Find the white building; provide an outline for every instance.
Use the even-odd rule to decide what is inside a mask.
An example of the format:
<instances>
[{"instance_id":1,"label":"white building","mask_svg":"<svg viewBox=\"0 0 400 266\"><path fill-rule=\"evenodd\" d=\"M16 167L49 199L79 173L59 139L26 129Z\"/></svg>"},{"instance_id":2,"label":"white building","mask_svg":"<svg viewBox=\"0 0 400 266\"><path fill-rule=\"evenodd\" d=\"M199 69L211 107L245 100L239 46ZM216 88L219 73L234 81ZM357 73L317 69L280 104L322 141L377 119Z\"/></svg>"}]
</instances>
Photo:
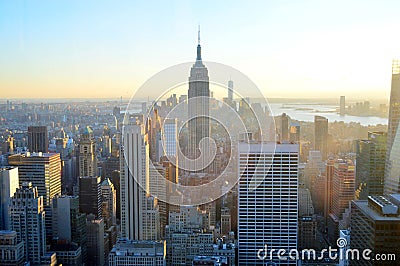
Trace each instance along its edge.
<instances>
[{"instance_id":1,"label":"white building","mask_svg":"<svg viewBox=\"0 0 400 266\"><path fill-rule=\"evenodd\" d=\"M32 187L32 183L28 183L24 182L11 199L10 212L11 229L17 232L17 242L23 241L24 243L25 257L26 261L30 261L32 265L39 265L43 262L41 257L44 257L46 251L45 224L45 217L43 196L39 196L38 190L36 187Z\"/></svg>"},{"instance_id":2,"label":"white building","mask_svg":"<svg viewBox=\"0 0 400 266\"><path fill-rule=\"evenodd\" d=\"M159 223L156 219L159 218L157 207L153 197L149 197L149 148L147 136L143 125L125 125L123 131L123 145L121 153L121 177L120 181L121 189L121 233L122 237L134 240L157 240Z\"/></svg>"},{"instance_id":3,"label":"white building","mask_svg":"<svg viewBox=\"0 0 400 266\"><path fill-rule=\"evenodd\" d=\"M143 241L135 241L124 239L119 239L109 254L109 266L117 266L140 265L166 266L165 253L165 242Z\"/></svg>"},{"instance_id":4,"label":"white building","mask_svg":"<svg viewBox=\"0 0 400 266\"><path fill-rule=\"evenodd\" d=\"M19 186L19 182L18 167L2 167L0 170L0 230L10 230L9 214L9 210L10 200L16 191Z\"/></svg>"},{"instance_id":5,"label":"white building","mask_svg":"<svg viewBox=\"0 0 400 266\"><path fill-rule=\"evenodd\" d=\"M252 141L248 142L240 142L238 146L239 170L241 174L238 189L238 265L264 265L271 260L269 254L271 249L277 250L282 249L286 250L297 249L297 245L298 177L299 149L298 144L286 144L262 143ZM296 265L296 260L278 260L276 251L271 259L277 265ZM267 244L267 254L264 253Z\"/></svg>"}]
</instances>

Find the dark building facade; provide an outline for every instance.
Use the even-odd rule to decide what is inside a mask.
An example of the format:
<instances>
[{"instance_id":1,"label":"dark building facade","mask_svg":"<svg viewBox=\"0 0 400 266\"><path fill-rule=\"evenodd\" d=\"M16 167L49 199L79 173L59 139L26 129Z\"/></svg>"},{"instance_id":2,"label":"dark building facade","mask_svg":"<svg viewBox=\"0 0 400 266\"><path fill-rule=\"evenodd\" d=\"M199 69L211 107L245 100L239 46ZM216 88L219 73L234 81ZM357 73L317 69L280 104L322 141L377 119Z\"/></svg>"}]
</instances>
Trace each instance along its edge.
<instances>
[{"instance_id":1,"label":"dark building facade","mask_svg":"<svg viewBox=\"0 0 400 266\"><path fill-rule=\"evenodd\" d=\"M47 153L48 151L48 143L49 145L47 126L29 126L28 129L28 147L29 151L34 152L40 152Z\"/></svg>"}]
</instances>

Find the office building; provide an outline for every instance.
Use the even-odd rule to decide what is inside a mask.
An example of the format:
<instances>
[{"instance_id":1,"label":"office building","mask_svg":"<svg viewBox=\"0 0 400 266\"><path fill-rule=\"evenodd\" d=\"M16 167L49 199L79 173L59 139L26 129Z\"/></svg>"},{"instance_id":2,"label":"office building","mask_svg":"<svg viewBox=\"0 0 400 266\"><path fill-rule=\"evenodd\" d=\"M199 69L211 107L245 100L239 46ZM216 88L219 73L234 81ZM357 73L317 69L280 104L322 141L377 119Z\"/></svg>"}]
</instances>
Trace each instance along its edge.
<instances>
[{"instance_id":1,"label":"office building","mask_svg":"<svg viewBox=\"0 0 400 266\"><path fill-rule=\"evenodd\" d=\"M97 167L96 146L96 142L94 138L93 130L88 126L86 126L81 134L79 142L79 176L87 176L92 177L97 176Z\"/></svg>"},{"instance_id":2,"label":"office building","mask_svg":"<svg viewBox=\"0 0 400 266\"><path fill-rule=\"evenodd\" d=\"M339 159L335 162L334 166L334 170L332 184L332 188L331 201L332 205L331 208L331 212L339 218L341 217L345 210L345 209L349 207L349 202L354 199L355 191L354 187L355 177L355 166L352 161Z\"/></svg>"},{"instance_id":3,"label":"office building","mask_svg":"<svg viewBox=\"0 0 400 266\"><path fill-rule=\"evenodd\" d=\"M18 167L19 183L20 187L24 182L31 182L33 187L37 187L39 196L43 196L45 206L49 206L53 197L61 194L61 160L59 154L51 153L34 153L26 152L28 153L11 155L8 160L10 165Z\"/></svg>"},{"instance_id":4,"label":"office building","mask_svg":"<svg viewBox=\"0 0 400 266\"><path fill-rule=\"evenodd\" d=\"M53 198L52 203L52 224L53 238L63 241L69 242L73 242L79 245L80 249L79 253L82 261L85 262L87 257L87 239L86 218L86 214L80 213L79 210L79 197L75 196L66 196L64 195ZM59 250L52 250L57 252L61 250ZM77 250L73 250L74 252L78 252ZM57 255L58 258L58 252Z\"/></svg>"},{"instance_id":5,"label":"office building","mask_svg":"<svg viewBox=\"0 0 400 266\"><path fill-rule=\"evenodd\" d=\"M44 201L43 196L39 196L39 192L37 188L32 186L32 183L28 183L24 182L20 188L18 188L11 200L10 211L10 219L11 229L17 233L17 242L23 241L24 244L25 260L30 262L34 265L41 265L45 256L46 248L45 214L44 209Z\"/></svg>"},{"instance_id":6,"label":"office building","mask_svg":"<svg viewBox=\"0 0 400 266\"><path fill-rule=\"evenodd\" d=\"M281 118L280 116L281 120L280 135L280 140L283 141L288 141L289 139L289 117L286 113L282 113Z\"/></svg>"},{"instance_id":7,"label":"office building","mask_svg":"<svg viewBox=\"0 0 400 266\"><path fill-rule=\"evenodd\" d=\"M386 196L369 196L367 200L355 200L351 202L351 237L350 248L362 250L368 249L373 250L369 257L374 258L374 254L395 254L397 260L400 255L400 237L399 233L400 229L400 217L399 213L400 201L400 194L393 194ZM381 265L372 260L365 260L361 258L361 260L354 260L350 261L350 265ZM392 265L397 264L393 261L385 261L383 265Z\"/></svg>"},{"instance_id":8,"label":"office building","mask_svg":"<svg viewBox=\"0 0 400 266\"><path fill-rule=\"evenodd\" d=\"M110 179L106 178L101 184L101 192L102 212L102 216L105 221L106 227L108 228L112 226L112 225L116 225L116 199L117 195L114 186L110 180Z\"/></svg>"},{"instance_id":9,"label":"office building","mask_svg":"<svg viewBox=\"0 0 400 266\"><path fill-rule=\"evenodd\" d=\"M47 153L49 144L47 126L29 126L28 129L28 150L31 152L40 152Z\"/></svg>"},{"instance_id":10,"label":"office building","mask_svg":"<svg viewBox=\"0 0 400 266\"><path fill-rule=\"evenodd\" d=\"M220 222L221 232L222 235L230 235L228 234L232 231L231 220L231 213L229 208L225 207L224 206L221 210L221 218Z\"/></svg>"},{"instance_id":11,"label":"office building","mask_svg":"<svg viewBox=\"0 0 400 266\"><path fill-rule=\"evenodd\" d=\"M289 141L295 143L299 143L300 141L300 124L293 122L290 124L289 131Z\"/></svg>"},{"instance_id":12,"label":"office building","mask_svg":"<svg viewBox=\"0 0 400 266\"><path fill-rule=\"evenodd\" d=\"M117 244L113 248L109 254L109 266L117 266L140 265L166 266L166 249L165 242L145 241L140 241L124 239L118 239Z\"/></svg>"},{"instance_id":13,"label":"office building","mask_svg":"<svg viewBox=\"0 0 400 266\"><path fill-rule=\"evenodd\" d=\"M165 154L167 156L170 158L177 158L178 141L178 137L177 120L175 119L165 119L164 122L162 130L163 130L163 142Z\"/></svg>"},{"instance_id":14,"label":"office building","mask_svg":"<svg viewBox=\"0 0 400 266\"><path fill-rule=\"evenodd\" d=\"M387 132L368 132L368 140L361 140L357 141L356 150L357 155L356 164L356 179L355 186L357 199L361 199L365 200L370 195L383 195L384 189L385 161L386 154L387 136Z\"/></svg>"},{"instance_id":15,"label":"office building","mask_svg":"<svg viewBox=\"0 0 400 266\"><path fill-rule=\"evenodd\" d=\"M398 127L400 119L400 60L393 60L392 65L392 71L391 88L389 108L388 130L387 141L386 166L385 164L385 177L384 194L400 193L400 169L398 165L398 161L400 160L400 130L398 130Z\"/></svg>"},{"instance_id":16,"label":"office building","mask_svg":"<svg viewBox=\"0 0 400 266\"><path fill-rule=\"evenodd\" d=\"M37 188L39 196L43 196L44 204L44 208L46 215L45 219L46 227L46 233L47 243L49 244L52 238L51 198L61 194L61 163L60 154L54 153L33 153L27 152L23 154L17 154L9 156L9 164L18 167L19 183L20 187L24 182L31 182L33 187Z\"/></svg>"},{"instance_id":17,"label":"office building","mask_svg":"<svg viewBox=\"0 0 400 266\"><path fill-rule=\"evenodd\" d=\"M314 128L315 126L314 135L314 149L320 151L322 155L323 160L327 159L328 151L328 119L324 117L320 116L315 116L314 119Z\"/></svg>"},{"instance_id":18,"label":"office building","mask_svg":"<svg viewBox=\"0 0 400 266\"><path fill-rule=\"evenodd\" d=\"M325 167L326 185L325 189L324 208L324 212L325 224L327 224L327 222L329 215L332 211L332 207L331 209L332 204L331 199L332 201L332 183L334 172L334 166L335 160L330 158L325 162Z\"/></svg>"},{"instance_id":19,"label":"office building","mask_svg":"<svg viewBox=\"0 0 400 266\"><path fill-rule=\"evenodd\" d=\"M102 218L98 219L92 214L87 215L87 265L96 265L103 266L105 262L104 259L105 246L104 243L104 223Z\"/></svg>"},{"instance_id":20,"label":"office building","mask_svg":"<svg viewBox=\"0 0 400 266\"><path fill-rule=\"evenodd\" d=\"M159 221L154 220L158 218L158 209L154 199L148 195L149 191L149 149L147 136L143 125L125 125L123 131L123 145L121 153L121 176L120 180L121 192L121 234L123 238L127 238L133 240L158 240L154 237L159 235Z\"/></svg>"},{"instance_id":21,"label":"office building","mask_svg":"<svg viewBox=\"0 0 400 266\"><path fill-rule=\"evenodd\" d=\"M318 247L317 242L317 217L314 215L310 216L303 216L299 218L298 226L298 246L299 250L314 248L314 249Z\"/></svg>"},{"instance_id":22,"label":"office building","mask_svg":"<svg viewBox=\"0 0 400 266\"><path fill-rule=\"evenodd\" d=\"M229 80L228 83L228 98L230 102L233 102L233 88L234 84L232 80Z\"/></svg>"},{"instance_id":23,"label":"office building","mask_svg":"<svg viewBox=\"0 0 400 266\"><path fill-rule=\"evenodd\" d=\"M81 247L77 244L73 242L54 240L50 247L50 250L56 253L58 266L59 265L66 266L79 266L83 265L82 256L82 251Z\"/></svg>"},{"instance_id":24,"label":"office building","mask_svg":"<svg viewBox=\"0 0 400 266\"><path fill-rule=\"evenodd\" d=\"M101 177L95 177L85 176L79 178L79 204L81 213L90 214L94 214L97 218L102 217L102 213L101 182Z\"/></svg>"},{"instance_id":25,"label":"office building","mask_svg":"<svg viewBox=\"0 0 400 266\"><path fill-rule=\"evenodd\" d=\"M0 266L11 266L9 265L18 266L23 266L25 261L24 244L22 240L18 240L17 236L17 232L8 230L0 230Z\"/></svg>"},{"instance_id":26,"label":"office building","mask_svg":"<svg viewBox=\"0 0 400 266\"><path fill-rule=\"evenodd\" d=\"M200 31L199 31L196 62L193 65L190 71L188 97L188 115L189 119L188 126L189 132L188 155L192 158L197 158L199 154L199 144L202 139L210 136L209 106L210 93L208 71L206 67L202 62L200 40ZM196 165L195 168L201 168L202 165Z\"/></svg>"},{"instance_id":27,"label":"office building","mask_svg":"<svg viewBox=\"0 0 400 266\"><path fill-rule=\"evenodd\" d=\"M9 207L11 198L19 187L19 183L18 168L16 167L0 167L0 230L10 230L9 211Z\"/></svg>"},{"instance_id":28,"label":"office building","mask_svg":"<svg viewBox=\"0 0 400 266\"><path fill-rule=\"evenodd\" d=\"M306 216L310 216L314 214L314 209L310 191L302 184L303 185L299 185L298 194L298 215L299 217Z\"/></svg>"},{"instance_id":29,"label":"office building","mask_svg":"<svg viewBox=\"0 0 400 266\"><path fill-rule=\"evenodd\" d=\"M238 148L239 168L242 172L240 178L238 188L238 265L265 265L268 261L282 265L297 265L295 260L280 261L274 253L272 260L268 257L264 260L260 260L257 255L257 251L268 245L268 249L283 249L288 250L297 248L298 206L298 178L299 148L298 144L285 144L262 143L250 142L240 142ZM257 183L257 188L253 187L253 183Z\"/></svg>"}]
</instances>

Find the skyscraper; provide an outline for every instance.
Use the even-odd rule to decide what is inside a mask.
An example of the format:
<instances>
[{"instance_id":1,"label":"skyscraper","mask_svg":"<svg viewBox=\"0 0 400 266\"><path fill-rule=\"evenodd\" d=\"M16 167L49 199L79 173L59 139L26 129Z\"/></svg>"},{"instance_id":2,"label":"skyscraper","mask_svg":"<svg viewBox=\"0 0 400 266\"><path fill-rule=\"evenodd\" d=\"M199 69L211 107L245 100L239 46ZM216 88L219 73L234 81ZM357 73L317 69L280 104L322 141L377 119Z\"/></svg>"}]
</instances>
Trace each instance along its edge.
<instances>
[{"instance_id":1,"label":"skyscraper","mask_svg":"<svg viewBox=\"0 0 400 266\"><path fill-rule=\"evenodd\" d=\"M320 151L324 161L327 157L328 151L328 119L324 117L320 116L315 116L314 119L314 125L315 129L314 134L314 149Z\"/></svg>"},{"instance_id":2,"label":"skyscraper","mask_svg":"<svg viewBox=\"0 0 400 266\"><path fill-rule=\"evenodd\" d=\"M101 192L101 177L92 177L86 176L79 178L79 204L81 213L90 214L94 214L96 218L100 218L102 215Z\"/></svg>"},{"instance_id":3,"label":"skyscraper","mask_svg":"<svg viewBox=\"0 0 400 266\"><path fill-rule=\"evenodd\" d=\"M230 80L228 82L228 98L229 102L233 102L233 82L234 81Z\"/></svg>"},{"instance_id":4,"label":"skyscraper","mask_svg":"<svg viewBox=\"0 0 400 266\"><path fill-rule=\"evenodd\" d=\"M48 134L47 127L45 126L29 126L28 129L28 150L31 152L44 152L44 153L48 152Z\"/></svg>"},{"instance_id":5,"label":"skyscraper","mask_svg":"<svg viewBox=\"0 0 400 266\"><path fill-rule=\"evenodd\" d=\"M24 154L17 154L9 156L9 165L18 167L19 181L20 187L25 182L31 182L33 186L37 188L39 196L43 196L45 206L49 206L53 197L57 195L61 194L61 160L59 154L51 153L32 153L28 152Z\"/></svg>"},{"instance_id":6,"label":"skyscraper","mask_svg":"<svg viewBox=\"0 0 400 266\"><path fill-rule=\"evenodd\" d=\"M200 40L200 31L199 31L197 51L197 58L190 71L189 83L188 98L189 103L188 108L189 118L194 118L189 120L188 124L189 132L188 155L193 158L197 158L199 154L199 141L206 137L209 137L210 133L209 108L209 100L210 96L208 70L202 62Z\"/></svg>"},{"instance_id":7,"label":"skyscraper","mask_svg":"<svg viewBox=\"0 0 400 266\"><path fill-rule=\"evenodd\" d=\"M107 228L111 227L112 225L116 225L116 197L117 197L115 188L110 179L106 178L101 184L101 190L102 212L102 217L104 218Z\"/></svg>"},{"instance_id":8,"label":"skyscraper","mask_svg":"<svg viewBox=\"0 0 400 266\"><path fill-rule=\"evenodd\" d=\"M39 192L37 188L32 186L32 183L28 183L24 182L11 199L10 214L11 229L17 232L17 241L24 241L25 257L26 261L30 261L34 265L40 265L46 250L45 214L44 209L44 201L43 196L39 196Z\"/></svg>"},{"instance_id":9,"label":"skyscraper","mask_svg":"<svg viewBox=\"0 0 400 266\"><path fill-rule=\"evenodd\" d=\"M104 240L104 222L102 218L96 219L95 215L91 214L87 216L87 250L88 254L87 259L87 265L95 265L104 266L104 253L105 249Z\"/></svg>"},{"instance_id":10,"label":"skyscraper","mask_svg":"<svg viewBox=\"0 0 400 266\"><path fill-rule=\"evenodd\" d=\"M157 229L158 221L153 221L159 216L155 213L158 211L154 203L154 198L148 199L149 185L149 149L147 136L143 124L137 125L124 125L123 136L123 145L121 155L121 177L120 181L121 191L121 236L133 240L157 240L155 239L146 239L150 235L157 235Z\"/></svg>"},{"instance_id":11,"label":"skyscraper","mask_svg":"<svg viewBox=\"0 0 400 266\"><path fill-rule=\"evenodd\" d=\"M173 156L177 159L178 137L177 120L175 119L166 119L164 120L163 131L163 135L164 139L163 141L164 145L165 155L169 156Z\"/></svg>"},{"instance_id":12,"label":"skyscraper","mask_svg":"<svg viewBox=\"0 0 400 266\"><path fill-rule=\"evenodd\" d=\"M86 127L83 131L79 143L79 176L88 176L92 177L97 176L97 167L96 148L96 144L93 133L92 129L90 127Z\"/></svg>"},{"instance_id":13,"label":"skyscraper","mask_svg":"<svg viewBox=\"0 0 400 266\"><path fill-rule=\"evenodd\" d=\"M24 154L16 154L9 157L9 164L13 166L18 166L19 182L20 187L25 182L31 182L33 186L37 188L39 196L43 196L45 212L46 212L46 233L47 241L50 242L52 238L51 213L51 199L57 195L61 195L61 163L60 154L54 153L32 153L28 152Z\"/></svg>"},{"instance_id":14,"label":"skyscraper","mask_svg":"<svg viewBox=\"0 0 400 266\"><path fill-rule=\"evenodd\" d=\"M385 167L385 181L384 192L385 194L396 193L400 193L400 171L396 164L400 159L400 134L398 128L399 123L400 119L400 60L394 60L392 64L392 77L389 111L389 113L387 143L386 164Z\"/></svg>"},{"instance_id":15,"label":"skyscraper","mask_svg":"<svg viewBox=\"0 0 400 266\"><path fill-rule=\"evenodd\" d=\"M293 122L290 124L289 133L289 141L292 142L299 143L300 141L300 124Z\"/></svg>"},{"instance_id":16,"label":"skyscraper","mask_svg":"<svg viewBox=\"0 0 400 266\"><path fill-rule=\"evenodd\" d=\"M298 204L298 178L299 148L298 144L277 144L274 153L274 144L270 143L240 142L238 147L239 155L239 168L243 171L239 181L238 190L238 265L265 265L270 262L269 251L264 260L259 259L257 253L259 249L264 249L268 245L268 250L275 249L282 249L289 250L297 248ZM296 260L279 261L275 252L272 261L278 265L296 265ZM251 185L255 182L260 183L255 189Z\"/></svg>"},{"instance_id":17,"label":"skyscraper","mask_svg":"<svg viewBox=\"0 0 400 266\"><path fill-rule=\"evenodd\" d=\"M59 196L52 199L52 217L53 237L55 237L62 241L73 242L77 244L81 247L81 251L82 261L86 262L87 256L87 237L86 218L86 214L80 213L79 210L79 197L75 196Z\"/></svg>"},{"instance_id":18,"label":"skyscraper","mask_svg":"<svg viewBox=\"0 0 400 266\"><path fill-rule=\"evenodd\" d=\"M355 166L352 161L348 160L337 160L334 165L334 171L332 183L332 200L331 198L332 205L332 212L336 217L340 218L345 210L349 206L349 202L354 199L354 193L355 171Z\"/></svg>"},{"instance_id":19,"label":"skyscraper","mask_svg":"<svg viewBox=\"0 0 400 266\"><path fill-rule=\"evenodd\" d=\"M387 132L368 132L368 140L361 140L357 141L356 150L357 154L356 167L356 182L355 186L357 199L366 200L369 195L383 195L384 185L385 163L387 139Z\"/></svg>"},{"instance_id":20,"label":"skyscraper","mask_svg":"<svg viewBox=\"0 0 400 266\"><path fill-rule=\"evenodd\" d=\"M4 167L0 169L0 230L10 230L9 211L9 207L11 198L19 187L19 183L18 168L14 167Z\"/></svg>"},{"instance_id":21,"label":"skyscraper","mask_svg":"<svg viewBox=\"0 0 400 266\"><path fill-rule=\"evenodd\" d=\"M280 140L283 141L288 141L289 139L289 118L286 113L282 113L281 117Z\"/></svg>"},{"instance_id":22,"label":"skyscraper","mask_svg":"<svg viewBox=\"0 0 400 266\"><path fill-rule=\"evenodd\" d=\"M369 196L367 200L355 200L351 202L351 235L350 248L353 249L364 250L369 249L373 252L369 255L372 259L377 254L395 254L396 260L400 255L400 236L398 232L400 231L400 218L399 214L400 200L400 194L391 194L393 195L381 196ZM395 265L394 261L383 261L379 262L373 260L365 260L361 255L359 260L351 260L349 265L365 265L369 266L376 265Z\"/></svg>"}]
</instances>

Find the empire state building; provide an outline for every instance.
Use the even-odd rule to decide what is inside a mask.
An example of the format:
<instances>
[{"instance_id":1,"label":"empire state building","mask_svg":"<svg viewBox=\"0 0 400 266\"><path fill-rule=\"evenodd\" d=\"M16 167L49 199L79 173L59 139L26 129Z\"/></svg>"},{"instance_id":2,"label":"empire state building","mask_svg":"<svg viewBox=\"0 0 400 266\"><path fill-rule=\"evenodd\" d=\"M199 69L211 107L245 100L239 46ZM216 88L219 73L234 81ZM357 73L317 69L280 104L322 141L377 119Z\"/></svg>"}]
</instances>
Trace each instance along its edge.
<instances>
[{"instance_id":1,"label":"empire state building","mask_svg":"<svg viewBox=\"0 0 400 266\"><path fill-rule=\"evenodd\" d=\"M196 61L193 65L190 72L189 82L188 99L189 103L188 110L189 119L188 124L189 131L188 148L188 154L190 158L196 158L200 155L199 146L200 141L205 137L209 137L210 133L209 108L209 98L210 96L208 71L202 61L201 55L200 34L200 29L198 35L197 56Z\"/></svg>"}]
</instances>

